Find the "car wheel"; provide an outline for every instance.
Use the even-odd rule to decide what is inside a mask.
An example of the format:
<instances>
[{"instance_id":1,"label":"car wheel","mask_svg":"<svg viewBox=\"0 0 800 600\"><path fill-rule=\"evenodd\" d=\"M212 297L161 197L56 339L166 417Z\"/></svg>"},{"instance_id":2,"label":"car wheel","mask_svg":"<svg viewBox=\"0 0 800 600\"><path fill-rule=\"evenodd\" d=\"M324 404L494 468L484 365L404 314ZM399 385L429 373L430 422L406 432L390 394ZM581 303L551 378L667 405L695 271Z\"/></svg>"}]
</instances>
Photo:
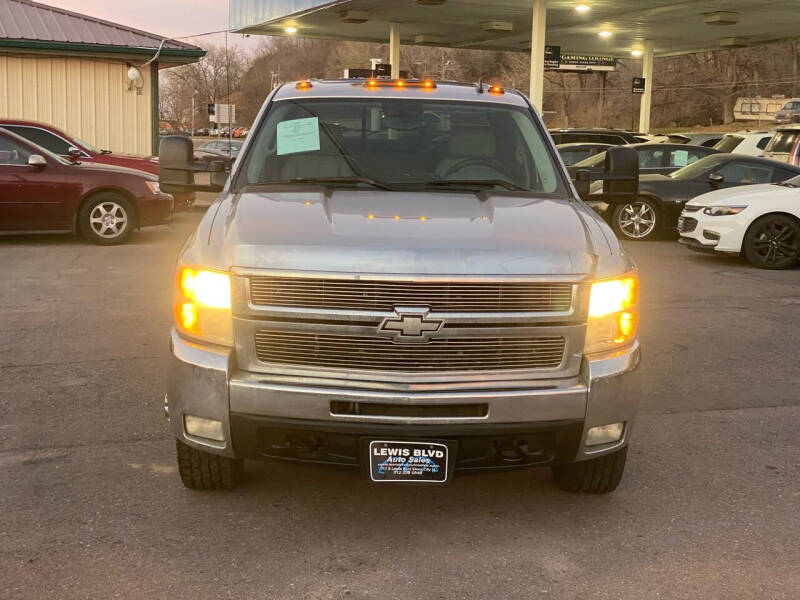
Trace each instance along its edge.
<instances>
[{"instance_id":1,"label":"car wheel","mask_svg":"<svg viewBox=\"0 0 800 600\"><path fill-rule=\"evenodd\" d=\"M764 215L752 223L744 237L743 246L744 255L749 262L758 268L767 269L786 269L795 265L800 259L800 223L792 217L781 214Z\"/></svg>"},{"instance_id":2,"label":"car wheel","mask_svg":"<svg viewBox=\"0 0 800 600\"><path fill-rule=\"evenodd\" d=\"M660 224L658 209L654 201L642 197L633 202L617 205L612 215L612 226L617 235L623 239L635 241L651 240L657 233Z\"/></svg>"},{"instance_id":3,"label":"car wheel","mask_svg":"<svg viewBox=\"0 0 800 600\"><path fill-rule=\"evenodd\" d=\"M243 470L243 460L225 457L205 452L189 446L176 439L177 459L180 476L184 486L190 489L204 490L233 489L241 482Z\"/></svg>"},{"instance_id":4,"label":"car wheel","mask_svg":"<svg viewBox=\"0 0 800 600\"><path fill-rule=\"evenodd\" d=\"M620 483L625 467L627 452L627 445L621 449L609 454L592 459L557 466L552 469L555 481L562 490L575 493L605 494L614 491Z\"/></svg>"},{"instance_id":5,"label":"car wheel","mask_svg":"<svg viewBox=\"0 0 800 600\"><path fill-rule=\"evenodd\" d=\"M135 210L131 202L125 198L115 193L101 193L89 199L81 208L78 216L80 229L87 240L99 245L113 245L122 243L130 237L136 225L136 215Z\"/></svg>"}]
</instances>

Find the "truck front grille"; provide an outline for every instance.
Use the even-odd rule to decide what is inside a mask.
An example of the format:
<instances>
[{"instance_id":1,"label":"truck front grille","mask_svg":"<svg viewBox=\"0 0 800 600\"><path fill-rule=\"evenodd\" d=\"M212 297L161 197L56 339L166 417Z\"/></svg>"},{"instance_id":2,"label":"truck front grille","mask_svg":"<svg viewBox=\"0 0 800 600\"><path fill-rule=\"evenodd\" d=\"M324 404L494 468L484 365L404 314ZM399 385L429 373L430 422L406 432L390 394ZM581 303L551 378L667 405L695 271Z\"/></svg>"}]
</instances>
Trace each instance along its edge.
<instances>
[{"instance_id":1,"label":"truck front grille","mask_svg":"<svg viewBox=\"0 0 800 600\"><path fill-rule=\"evenodd\" d=\"M253 305L267 306L390 312L397 306L427 306L433 312L565 312L571 309L573 298L573 283L509 282L417 282L280 277L250 277L250 299Z\"/></svg>"},{"instance_id":2,"label":"truck front grille","mask_svg":"<svg viewBox=\"0 0 800 600\"><path fill-rule=\"evenodd\" d=\"M565 351L565 337L449 338L435 339L426 344L397 344L388 339L371 337L260 330L255 334L255 346L259 362L285 365L310 366L327 368L414 373L457 371L481 371L523 369L552 369L561 366Z\"/></svg>"}]
</instances>

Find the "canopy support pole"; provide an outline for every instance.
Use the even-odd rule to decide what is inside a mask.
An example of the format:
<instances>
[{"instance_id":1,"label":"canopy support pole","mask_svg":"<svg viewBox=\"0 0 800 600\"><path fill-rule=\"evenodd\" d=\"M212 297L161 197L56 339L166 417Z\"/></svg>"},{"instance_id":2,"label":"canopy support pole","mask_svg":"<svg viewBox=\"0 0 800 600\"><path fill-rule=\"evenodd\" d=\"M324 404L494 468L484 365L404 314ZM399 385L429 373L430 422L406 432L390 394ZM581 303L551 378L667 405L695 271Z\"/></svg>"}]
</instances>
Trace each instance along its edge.
<instances>
[{"instance_id":1,"label":"canopy support pole","mask_svg":"<svg viewBox=\"0 0 800 600\"><path fill-rule=\"evenodd\" d=\"M531 38L531 59L530 82L530 100L537 110L541 113L543 106L544 69L545 51L545 42L547 7L547 0L532 0L533 16Z\"/></svg>"},{"instance_id":2,"label":"canopy support pole","mask_svg":"<svg viewBox=\"0 0 800 600\"><path fill-rule=\"evenodd\" d=\"M390 52L391 74L392 79L400 79L400 48L401 44L400 35L400 25L396 23L392 23L390 27Z\"/></svg>"},{"instance_id":3,"label":"canopy support pole","mask_svg":"<svg viewBox=\"0 0 800 600\"><path fill-rule=\"evenodd\" d=\"M645 80L645 90L640 102L640 114L639 131L643 133L649 133L650 129L652 98L653 74L654 46L652 40L645 40L642 58L642 75Z\"/></svg>"}]
</instances>

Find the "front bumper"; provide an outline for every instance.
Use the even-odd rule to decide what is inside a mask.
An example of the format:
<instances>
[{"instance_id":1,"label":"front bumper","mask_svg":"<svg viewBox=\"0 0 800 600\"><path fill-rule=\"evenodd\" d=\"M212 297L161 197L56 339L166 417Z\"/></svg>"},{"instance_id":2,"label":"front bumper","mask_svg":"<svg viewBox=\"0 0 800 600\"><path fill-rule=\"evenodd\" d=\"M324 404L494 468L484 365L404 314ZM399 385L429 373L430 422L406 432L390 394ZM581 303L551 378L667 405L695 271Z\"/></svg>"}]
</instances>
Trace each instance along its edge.
<instances>
[{"instance_id":1,"label":"front bumper","mask_svg":"<svg viewBox=\"0 0 800 600\"><path fill-rule=\"evenodd\" d=\"M236 458L275 458L357 466L359 445L365 438L390 435L403 439L449 439L458 443L457 469L503 468L584 460L619 449L630 440L640 395L639 376L633 373L640 361L639 342L620 352L592 360L584 359L579 376L560 380L532 380L517 388L490 390L427 390L411 388L402 392L371 389L353 389L340 384L303 381L301 377L290 383L276 381L269 375L239 371L232 350L189 342L173 331L171 338L172 357L168 380L167 407L173 433L183 442L206 451ZM188 435L184 428L184 414L222 421L225 441L213 441ZM587 447L582 443L589 428L619 422L626 423L621 440L602 446ZM350 406L355 404L392 408L384 414L371 410L364 414L335 410L336 406ZM524 450L513 460L502 459L500 450L509 444ZM486 406L481 414L459 413L462 407Z\"/></svg>"},{"instance_id":2,"label":"front bumper","mask_svg":"<svg viewBox=\"0 0 800 600\"><path fill-rule=\"evenodd\" d=\"M161 194L157 196L151 196L137 199L137 205L139 212L139 226L141 227L158 225L170 223L173 219L174 207L174 201L172 196L167 194Z\"/></svg>"},{"instance_id":3,"label":"front bumper","mask_svg":"<svg viewBox=\"0 0 800 600\"><path fill-rule=\"evenodd\" d=\"M700 211L682 214L678 224L679 241L689 249L704 252L713 252L738 254L741 250L743 237L750 220L746 209L737 215L723 216L707 216Z\"/></svg>"}]
</instances>

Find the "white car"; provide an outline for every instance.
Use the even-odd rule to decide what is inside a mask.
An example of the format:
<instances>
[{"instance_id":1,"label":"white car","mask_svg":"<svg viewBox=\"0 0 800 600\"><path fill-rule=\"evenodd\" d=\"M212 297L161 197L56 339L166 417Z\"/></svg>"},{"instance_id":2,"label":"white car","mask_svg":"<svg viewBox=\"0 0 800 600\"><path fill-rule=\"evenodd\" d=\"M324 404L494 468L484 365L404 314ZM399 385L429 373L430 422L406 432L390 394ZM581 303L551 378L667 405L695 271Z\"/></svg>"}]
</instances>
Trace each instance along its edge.
<instances>
[{"instance_id":1,"label":"white car","mask_svg":"<svg viewBox=\"0 0 800 600\"><path fill-rule=\"evenodd\" d=\"M753 185L716 190L696 197L685 205L678 223L681 243L693 250L709 252L740 254L756 267L767 269L787 269L795 265L800 259L800 175L781 183Z\"/></svg>"},{"instance_id":2,"label":"white car","mask_svg":"<svg viewBox=\"0 0 800 600\"><path fill-rule=\"evenodd\" d=\"M722 153L744 154L750 156L763 156L766 148L776 131L772 130L770 131L751 131L725 134L719 142L713 146L717 150Z\"/></svg>"}]
</instances>

